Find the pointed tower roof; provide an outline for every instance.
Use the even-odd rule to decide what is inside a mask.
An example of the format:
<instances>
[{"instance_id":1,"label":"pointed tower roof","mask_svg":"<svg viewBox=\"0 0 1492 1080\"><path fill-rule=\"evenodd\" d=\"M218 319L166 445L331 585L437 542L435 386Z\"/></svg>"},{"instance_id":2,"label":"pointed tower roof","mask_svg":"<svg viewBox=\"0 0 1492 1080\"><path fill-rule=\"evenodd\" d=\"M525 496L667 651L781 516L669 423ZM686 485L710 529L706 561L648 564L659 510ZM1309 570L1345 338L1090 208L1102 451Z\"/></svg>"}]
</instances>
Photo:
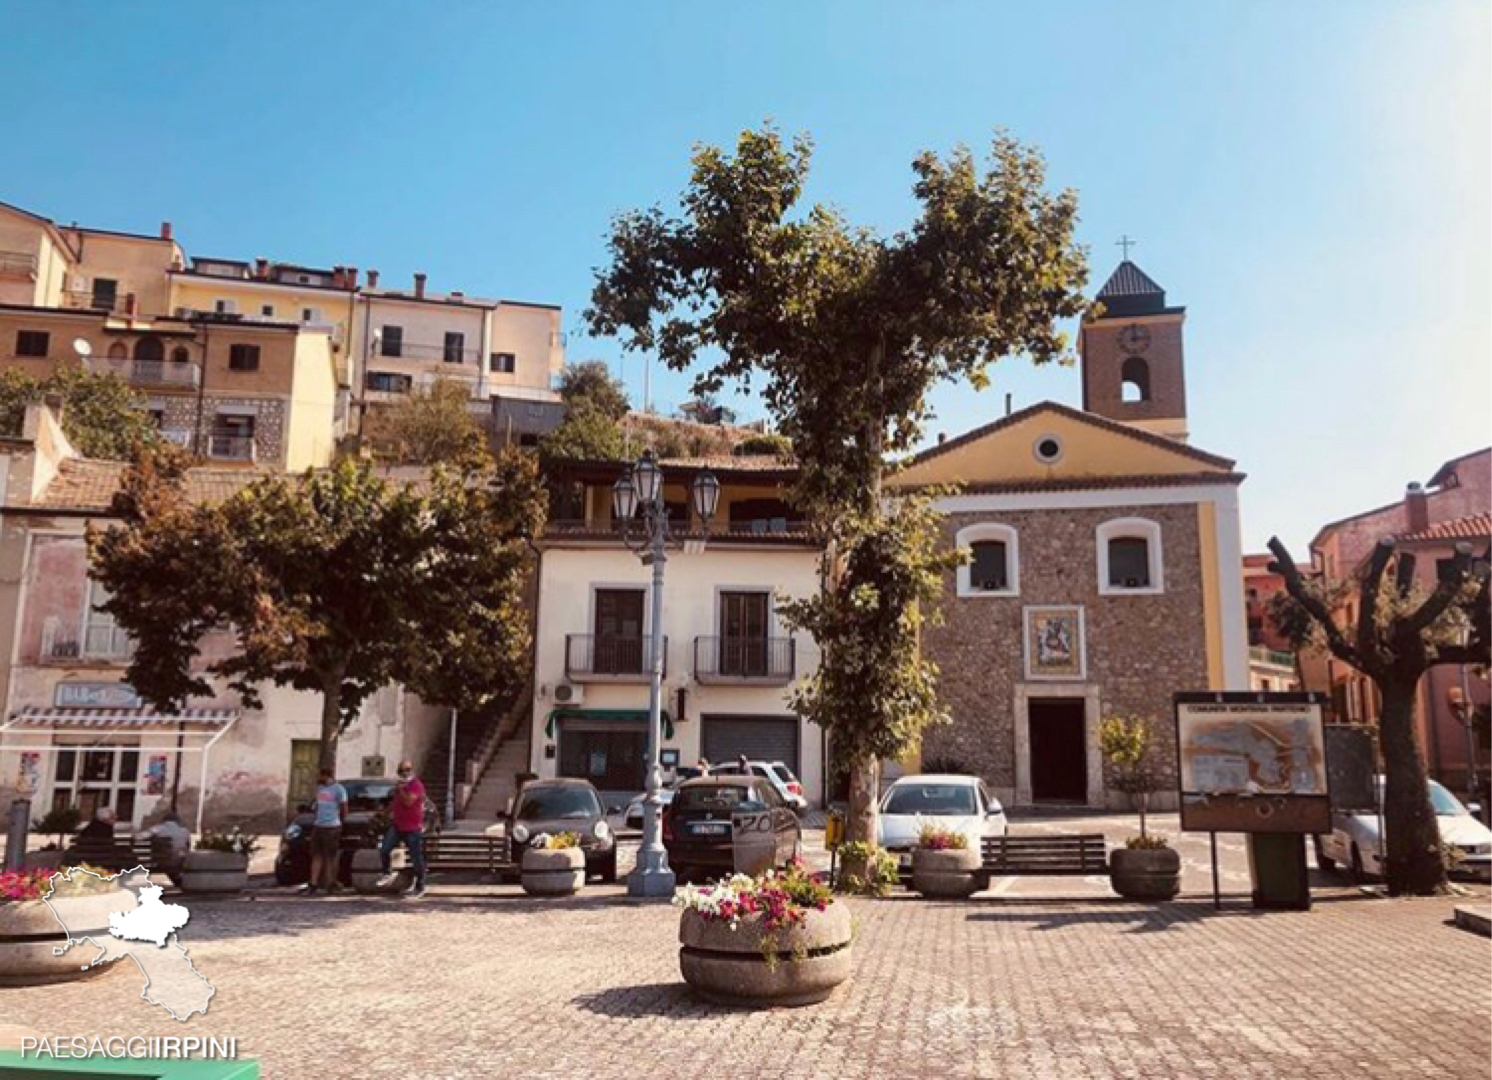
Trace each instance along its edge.
<instances>
[{"instance_id":1,"label":"pointed tower roof","mask_svg":"<svg viewBox=\"0 0 1492 1080\"><path fill-rule=\"evenodd\" d=\"M1165 290L1134 263L1126 258L1117 267L1097 295L1097 299L1105 305L1105 317L1120 317L1162 313L1167 310Z\"/></svg>"}]
</instances>

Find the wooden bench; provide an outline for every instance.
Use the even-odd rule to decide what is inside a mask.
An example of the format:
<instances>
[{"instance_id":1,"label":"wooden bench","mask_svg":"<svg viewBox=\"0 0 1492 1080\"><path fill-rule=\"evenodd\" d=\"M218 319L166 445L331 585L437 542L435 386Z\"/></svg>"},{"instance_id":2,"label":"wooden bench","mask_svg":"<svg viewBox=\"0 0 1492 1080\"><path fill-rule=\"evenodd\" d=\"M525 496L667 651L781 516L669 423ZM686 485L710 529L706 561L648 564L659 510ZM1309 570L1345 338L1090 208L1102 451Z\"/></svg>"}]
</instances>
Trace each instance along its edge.
<instances>
[{"instance_id":1,"label":"wooden bench","mask_svg":"<svg viewBox=\"0 0 1492 1080\"><path fill-rule=\"evenodd\" d=\"M1013 876L1084 876L1108 872L1106 840L1102 834L1070 835L984 837L982 844L982 870L990 877Z\"/></svg>"},{"instance_id":2,"label":"wooden bench","mask_svg":"<svg viewBox=\"0 0 1492 1080\"><path fill-rule=\"evenodd\" d=\"M142 865L151 867L151 841L149 837L117 837L111 842L75 840L64 849L62 863L66 865L88 864L112 870L127 870Z\"/></svg>"},{"instance_id":3,"label":"wooden bench","mask_svg":"<svg viewBox=\"0 0 1492 1080\"><path fill-rule=\"evenodd\" d=\"M426 838L425 849L427 867L432 870L502 874L516 869L509 859L508 843L505 837L490 837L483 834L461 833L454 832Z\"/></svg>"}]
</instances>

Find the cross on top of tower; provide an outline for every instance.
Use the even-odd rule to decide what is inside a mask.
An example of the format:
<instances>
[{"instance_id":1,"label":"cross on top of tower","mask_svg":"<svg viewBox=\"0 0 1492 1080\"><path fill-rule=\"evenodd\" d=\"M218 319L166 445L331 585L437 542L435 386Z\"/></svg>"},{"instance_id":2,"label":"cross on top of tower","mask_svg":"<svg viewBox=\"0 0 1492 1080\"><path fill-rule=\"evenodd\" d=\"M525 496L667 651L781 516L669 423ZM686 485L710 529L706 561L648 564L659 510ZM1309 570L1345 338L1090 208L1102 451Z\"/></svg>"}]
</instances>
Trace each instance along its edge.
<instances>
[{"instance_id":1,"label":"cross on top of tower","mask_svg":"<svg viewBox=\"0 0 1492 1080\"><path fill-rule=\"evenodd\" d=\"M1138 241L1130 238L1125 234L1116 242L1116 246L1121 246L1123 250L1123 258L1127 261L1129 252L1129 247L1138 245Z\"/></svg>"}]
</instances>

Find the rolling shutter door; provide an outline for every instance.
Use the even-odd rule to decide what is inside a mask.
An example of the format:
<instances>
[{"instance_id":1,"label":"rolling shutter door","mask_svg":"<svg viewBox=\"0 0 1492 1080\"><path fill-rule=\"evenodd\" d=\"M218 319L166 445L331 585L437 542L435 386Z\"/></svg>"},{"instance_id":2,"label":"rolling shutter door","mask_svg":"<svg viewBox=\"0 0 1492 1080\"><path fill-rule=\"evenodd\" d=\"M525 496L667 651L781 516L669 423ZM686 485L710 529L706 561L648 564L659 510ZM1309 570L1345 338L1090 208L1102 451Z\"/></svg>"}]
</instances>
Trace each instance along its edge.
<instances>
[{"instance_id":1,"label":"rolling shutter door","mask_svg":"<svg viewBox=\"0 0 1492 1080\"><path fill-rule=\"evenodd\" d=\"M782 761L797 773L799 769L798 748L799 722L796 717L716 716L704 715L702 719L702 755L713 764L733 761L743 755L752 760Z\"/></svg>"}]
</instances>

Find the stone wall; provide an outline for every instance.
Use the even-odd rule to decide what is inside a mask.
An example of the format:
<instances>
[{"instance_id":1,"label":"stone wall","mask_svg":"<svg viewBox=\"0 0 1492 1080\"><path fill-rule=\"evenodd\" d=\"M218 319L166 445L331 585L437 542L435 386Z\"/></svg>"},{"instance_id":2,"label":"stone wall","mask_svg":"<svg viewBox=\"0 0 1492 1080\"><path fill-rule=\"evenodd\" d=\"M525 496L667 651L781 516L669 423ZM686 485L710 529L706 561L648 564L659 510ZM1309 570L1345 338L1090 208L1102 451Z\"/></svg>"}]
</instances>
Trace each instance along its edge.
<instances>
[{"instance_id":1,"label":"stone wall","mask_svg":"<svg viewBox=\"0 0 1492 1080\"><path fill-rule=\"evenodd\" d=\"M1175 755L1172 692L1208 687L1197 506L1188 504L1087 510L1001 511L950 514L945 527L949 544L964 526L993 521L1019 530L1019 597L958 597L950 573L942 607L945 624L926 631L925 652L941 667L940 695L954 717L951 724L925 733L923 759L950 759L983 776L1007 801L1013 798L1017 783L1015 702L1019 683L1031 699L1053 693L1055 687L1096 686L1102 713L1144 714L1153 721L1157 737L1157 758L1166 791L1175 792ZM1157 595L1099 596L1095 531L1102 522L1120 517L1148 518L1161 526L1164 592ZM1025 679L1022 621L1027 605L1083 605L1085 614L1086 678L1060 683ZM1124 800L1106 792L1109 803L1122 806Z\"/></svg>"}]
</instances>

